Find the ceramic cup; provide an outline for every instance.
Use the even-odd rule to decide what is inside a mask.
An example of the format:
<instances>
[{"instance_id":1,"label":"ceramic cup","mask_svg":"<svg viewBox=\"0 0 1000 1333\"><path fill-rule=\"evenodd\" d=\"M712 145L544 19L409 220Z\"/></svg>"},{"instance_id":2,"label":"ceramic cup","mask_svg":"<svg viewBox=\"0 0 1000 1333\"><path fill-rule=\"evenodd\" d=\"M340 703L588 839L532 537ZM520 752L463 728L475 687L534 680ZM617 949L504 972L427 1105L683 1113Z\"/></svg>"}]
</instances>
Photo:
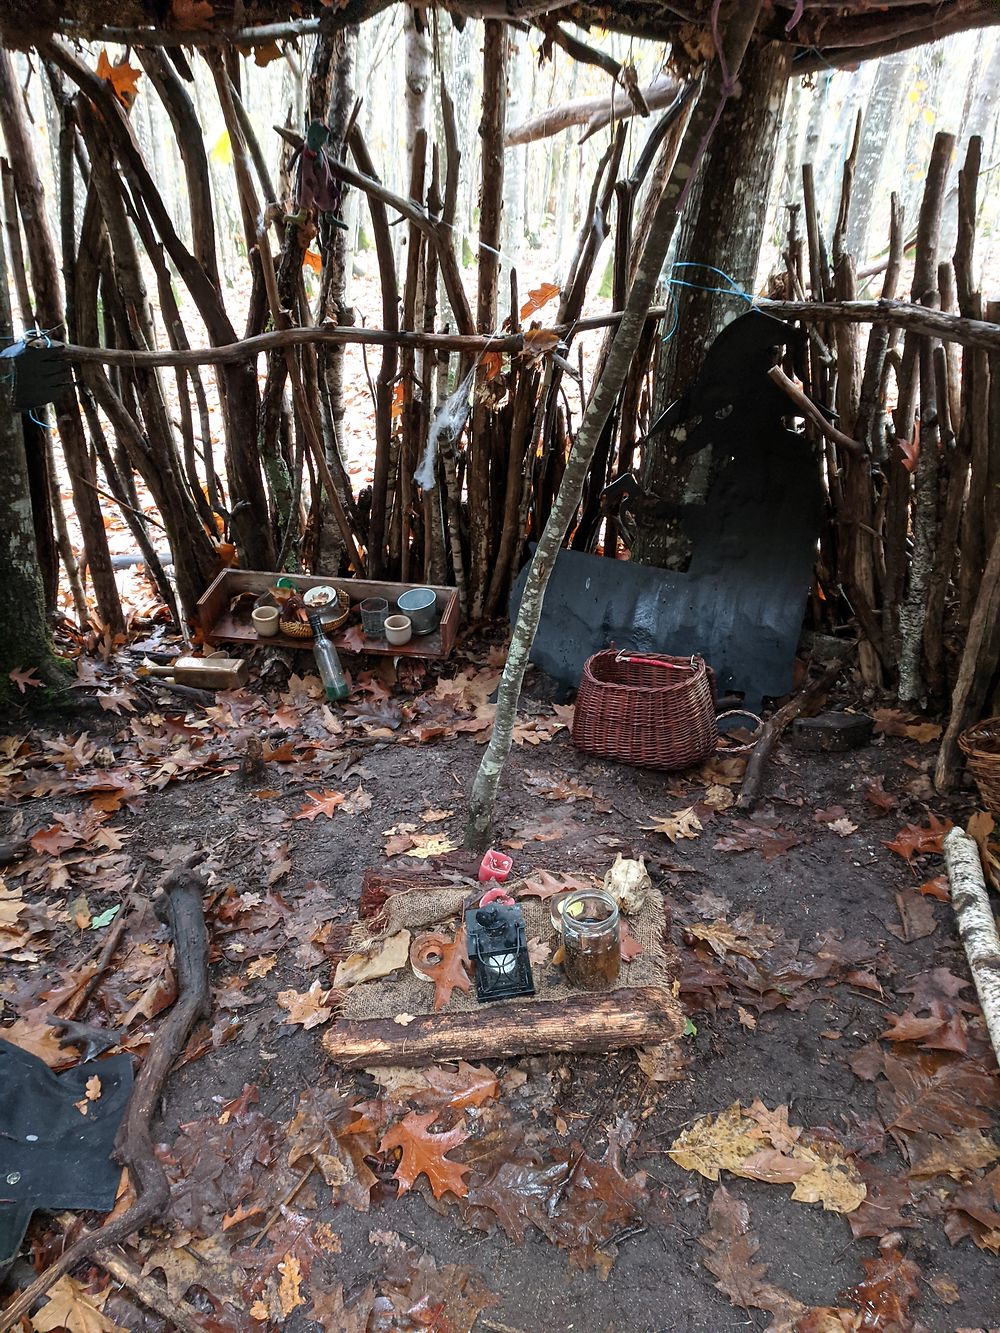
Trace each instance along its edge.
<instances>
[{"instance_id":1,"label":"ceramic cup","mask_svg":"<svg viewBox=\"0 0 1000 1333\"><path fill-rule=\"evenodd\" d=\"M391 615L384 620L384 634L388 643L395 646L401 646L410 640L413 632L410 618L403 615Z\"/></svg>"},{"instance_id":2,"label":"ceramic cup","mask_svg":"<svg viewBox=\"0 0 1000 1333\"><path fill-rule=\"evenodd\" d=\"M279 621L280 613L278 607L263 606L252 610L252 622L258 637L272 637L277 635L279 631Z\"/></svg>"}]
</instances>

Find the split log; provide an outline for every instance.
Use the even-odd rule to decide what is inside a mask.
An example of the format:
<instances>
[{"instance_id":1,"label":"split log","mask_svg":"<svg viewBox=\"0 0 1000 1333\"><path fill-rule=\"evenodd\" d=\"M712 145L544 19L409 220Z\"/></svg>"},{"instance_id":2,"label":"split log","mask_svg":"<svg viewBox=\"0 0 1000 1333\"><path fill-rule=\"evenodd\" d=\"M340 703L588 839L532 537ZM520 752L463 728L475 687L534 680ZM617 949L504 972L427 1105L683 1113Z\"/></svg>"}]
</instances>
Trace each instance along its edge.
<instances>
[{"instance_id":1,"label":"split log","mask_svg":"<svg viewBox=\"0 0 1000 1333\"><path fill-rule=\"evenodd\" d=\"M994 1051L1000 1062L1000 939L987 892L978 845L970 835L956 826L947 834L944 841L944 854L958 930L970 967Z\"/></svg>"},{"instance_id":2,"label":"split log","mask_svg":"<svg viewBox=\"0 0 1000 1333\"><path fill-rule=\"evenodd\" d=\"M766 766L778 740L791 722L814 705L823 693L834 684L857 648L857 643L852 643L847 651L812 681L808 683L768 720L751 754L745 773L737 808L741 810L752 810L760 796Z\"/></svg>"},{"instance_id":3,"label":"split log","mask_svg":"<svg viewBox=\"0 0 1000 1333\"><path fill-rule=\"evenodd\" d=\"M98 1230L85 1233L69 1247L0 1313L0 1333L14 1328L58 1279L81 1261L123 1241L162 1214L169 1202L170 1193L166 1175L154 1151L152 1125L167 1079L197 1020L210 1016L210 992L208 974L208 938L204 918L202 899L207 881L197 865L205 854L196 853L167 875L155 908L168 923L173 944L178 993L176 1004L157 1031L136 1081L116 1140L115 1155L128 1170L130 1181L136 1192L136 1202L122 1214Z\"/></svg>"},{"instance_id":4,"label":"split log","mask_svg":"<svg viewBox=\"0 0 1000 1333\"><path fill-rule=\"evenodd\" d=\"M669 992L657 987L615 990L601 995L575 995L559 1002L516 1002L466 1013L420 1015L404 1026L390 1019L342 1020L328 1028L322 1040L326 1052L343 1068L361 1068L382 1064L414 1065L449 1059L481 1060L555 1051L603 1052L646 1044L666 1044L680 1037L685 1022L682 1010Z\"/></svg>"}]
</instances>

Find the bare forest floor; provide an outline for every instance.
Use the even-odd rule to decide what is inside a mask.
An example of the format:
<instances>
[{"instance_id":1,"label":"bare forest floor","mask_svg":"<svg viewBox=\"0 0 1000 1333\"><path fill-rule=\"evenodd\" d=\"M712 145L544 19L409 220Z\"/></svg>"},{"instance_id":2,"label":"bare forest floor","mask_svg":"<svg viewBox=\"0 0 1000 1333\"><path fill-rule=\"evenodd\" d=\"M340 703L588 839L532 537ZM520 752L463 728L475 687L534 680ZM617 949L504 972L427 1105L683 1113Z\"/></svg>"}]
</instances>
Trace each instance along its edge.
<instances>
[{"instance_id":1,"label":"bare forest floor","mask_svg":"<svg viewBox=\"0 0 1000 1333\"><path fill-rule=\"evenodd\" d=\"M643 855L672 907L676 987L691 1024L670 1069L625 1053L605 1058L531 1057L422 1077L344 1075L321 1048L338 927L354 919L365 869L419 868L458 881L471 864L460 850L465 795L487 730L502 651L482 644L435 674L353 660L355 693L339 712L322 704L304 658L291 681L222 695L204 710L82 660L81 677L101 684L104 706L59 723L10 718L0 748L4 834L31 838L0 895L2 1035L58 1059L47 1015L100 947L108 908L128 907L124 944L82 1018L119 1031L123 1047L141 1055L173 997L171 961L148 904L159 875L189 847L210 849L213 1012L170 1079L157 1134L174 1191L169 1220L136 1240L132 1257L211 1329L499 1330L541 1333L757 1328L947 1330L1000 1325L997 1076L942 877L939 818L966 822L972 799L942 805L929 785L934 729L885 712L875 744L852 755L808 755L780 747L759 813L748 823L727 809L742 763L727 757L689 774L667 776L594 761L576 752L545 680L532 674L502 795L500 837L521 873L603 874L617 853ZM168 1328L86 1264L61 1294L90 1328ZM393 1125L463 1188L435 1200L423 1174L403 1193L397 1152L379 1141ZM52 1220L35 1218L28 1253L39 1268L63 1245ZM430 1113L456 1146L420 1148L412 1116ZM265 742L265 769L248 777L239 772L251 737ZM750 1149L771 1153L741 1178Z\"/></svg>"}]
</instances>

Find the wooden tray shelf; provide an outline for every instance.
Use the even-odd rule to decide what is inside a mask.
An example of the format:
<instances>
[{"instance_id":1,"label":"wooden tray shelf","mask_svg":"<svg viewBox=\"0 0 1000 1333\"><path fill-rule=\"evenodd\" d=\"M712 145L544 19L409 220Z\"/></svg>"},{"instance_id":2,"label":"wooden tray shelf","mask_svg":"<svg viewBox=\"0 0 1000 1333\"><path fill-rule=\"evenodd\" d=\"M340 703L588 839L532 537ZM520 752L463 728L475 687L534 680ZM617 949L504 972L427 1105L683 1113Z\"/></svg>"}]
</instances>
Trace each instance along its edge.
<instances>
[{"instance_id":1,"label":"wooden tray shelf","mask_svg":"<svg viewBox=\"0 0 1000 1333\"><path fill-rule=\"evenodd\" d=\"M359 651L345 639L345 633L361 621L356 606L368 597L383 597L389 602L391 615L398 597L408 589L422 585L301 575L283 576L275 572L225 569L215 578L197 603L199 624L207 644L272 645L301 650L311 648L311 639L296 639L282 634L260 639L252 625L249 607L235 616L230 613L231 602L242 592L262 593L275 585L280 577L289 577L302 591L325 584L346 591L353 611L344 626L328 635L332 642L342 651ZM434 586L440 623L433 634L413 638L402 646L389 645L386 641L365 639L363 653L421 658L443 659L450 655L456 640L460 614L456 588Z\"/></svg>"}]
</instances>

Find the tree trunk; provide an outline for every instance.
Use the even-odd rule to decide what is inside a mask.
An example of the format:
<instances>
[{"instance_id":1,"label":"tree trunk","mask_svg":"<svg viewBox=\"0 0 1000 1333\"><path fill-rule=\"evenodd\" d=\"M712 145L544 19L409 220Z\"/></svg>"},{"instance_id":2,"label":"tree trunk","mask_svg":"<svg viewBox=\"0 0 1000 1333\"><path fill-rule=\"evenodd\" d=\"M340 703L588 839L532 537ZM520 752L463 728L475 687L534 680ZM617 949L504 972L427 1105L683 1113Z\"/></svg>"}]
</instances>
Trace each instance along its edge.
<instances>
[{"instance_id":1,"label":"tree trunk","mask_svg":"<svg viewBox=\"0 0 1000 1333\"><path fill-rule=\"evenodd\" d=\"M504 270L518 265L525 229L525 198L527 146L507 146L505 153L502 227L501 232ZM507 119L516 124L522 119L528 104L528 72L529 52L525 36L512 26L507 29L509 50Z\"/></svg>"},{"instance_id":2,"label":"tree trunk","mask_svg":"<svg viewBox=\"0 0 1000 1333\"><path fill-rule=\"evenodd\" d=\"M43 581L37 557L28 472L19 414L12 409L13 391L9 376L0 376L0 700L16 698L8 674L13 669L33 670L42 681L54 681L59 675L46 626ZM0 346L6 347L13 340L5 250L0 243Z\"/></svg>"},{"instance_id":3,"label":"tree trunk","mask_svg":"<svg viewBox=\"0 0 1000 1333\"><path fill-rule=\"evenodd\" d=\"M554 502L531 563L499 691L493 731L470 794L465 847L482 851L491 837L500 778L511 747L520 692L541 615L546 586L571 520L576 513L593 455L626 378L643 331L661 271L689 185L696 179L705 151L709 147L729 90L719 57L711 65L669 179L658 206L617 333L597 387L589 401ZM733 7L725 27L725 68L737 74L764 0L741 0Z\"/></svg>"},{"instance_id":4,"label":"tree trunk","mask_svg":"<svg viewBox=\"0 0 1000 1333\"><path fill-rule=\"evenodd\" d=\"M323 259L320 301L316 314L318 324L328 320L339 324L354 324L354 311L348 308L347 293L350 260L349 233L341 228L325 224L321 227L319 243ZM358 29L351 27L333 33L330 38L334 48L329 102L324 112L334 150L341 152L355 100L354 72ZM344 395L344 348L339 345L317 349L317 359L324 404L329 414L331 440L327 448L327 458L334 476L347 469L349 449L343 432L346 409ZM340 561L343 543L327 502L325 506L318 568L336 573ZM342 495L344 503L352 503L353 495Z\"/></svg>"},{"instance_id":5,"label":"tree trunk","mask_svg":"<svg viewBox=\"0 0 1000 1333\"><path fill-rule=\"evenodd\" d=\"M679 229L676 252L680 260L718 267L747 292L753 289L765 222L762 200L767 200L778 144L788 71L788 51L778 44L754 45L748 51L739 82L740 92L727 103L703 167L689 197ZM678 333L662 350L658 374L657 397L661 409L690 388L707 348L736 311L733 297L686 287L673 288ZM681 504L704 493L712 460L705 451L692 462L678 463L676 442L668 431L655 436L644 449L644 487L669 503ZM633 557L644 563L669 568L681 567L688 553L687 542L675 522L640 527ZM687 268L677 274L684 281L716 288L724 285L721 279L704 268Z\"/></svg>"},{"instance_id":6,"label":"tree trunk","mask_svg":"<svg viewBox=\"0 0 1000 1333\"><path fill-rule=\"evenodd\" d=\"M886 146L895 126L904 77L910 65L910 53L899 53L879 61L874 84L864 112L845 248L854 256L858 268L863 268L867 258L867 244L873 220L873 209L879 196L878 190Z\"/></svg>"},{"instance_id":7,"label":"tree trunk","mask_svg":"<svg viewBox=\"0 0 1000 1333\"><path fill-rule=\"evenodd\" d=\"M483 111L479 130L482 156L478 269L477 327L480 333L488 334L496 330L504 169L503 139L506 108L506 28L497 20L485 22ZM474 393L468 486L471 557L470 584L470 610L473 620L481 617L490 575L494 526L490 502L490 441L492 414L478 391ZM477 387L485 383L487 370L482 364L477 372Z\"/></svg>"},{"instance_id":8,"label":"tree trunk","mask_svg":"<svg viewBox=\"0 0 1000 1333\"><path fill-rule=\"evenodd\" d=\"M62 331L65 315L54 241L47 216L44 192L35 158L32 135L9 53L0 49L0 117L8 147L30 260L37 318L45 329ZM71 481L75 508L100 615L105 627L116 633L124 630L124 621L96 487L96 471L87 446L78 403L73 389L61 390L54 400L55 415Z\"/></svg>"},{"instance_id":9,"label":"tree trunk","mask_svg":"<svg viewBox=\"0 0 1000 1333\"><path fill-rule=\"evenodd\" d=\"M429 89L433 71L427 12L407 6L404 16L405 58L405 100L406 114L405 137L405 180L409 179L414 150L419 132L429 130L430 110Z\"/></svg>"}]
</instances>

